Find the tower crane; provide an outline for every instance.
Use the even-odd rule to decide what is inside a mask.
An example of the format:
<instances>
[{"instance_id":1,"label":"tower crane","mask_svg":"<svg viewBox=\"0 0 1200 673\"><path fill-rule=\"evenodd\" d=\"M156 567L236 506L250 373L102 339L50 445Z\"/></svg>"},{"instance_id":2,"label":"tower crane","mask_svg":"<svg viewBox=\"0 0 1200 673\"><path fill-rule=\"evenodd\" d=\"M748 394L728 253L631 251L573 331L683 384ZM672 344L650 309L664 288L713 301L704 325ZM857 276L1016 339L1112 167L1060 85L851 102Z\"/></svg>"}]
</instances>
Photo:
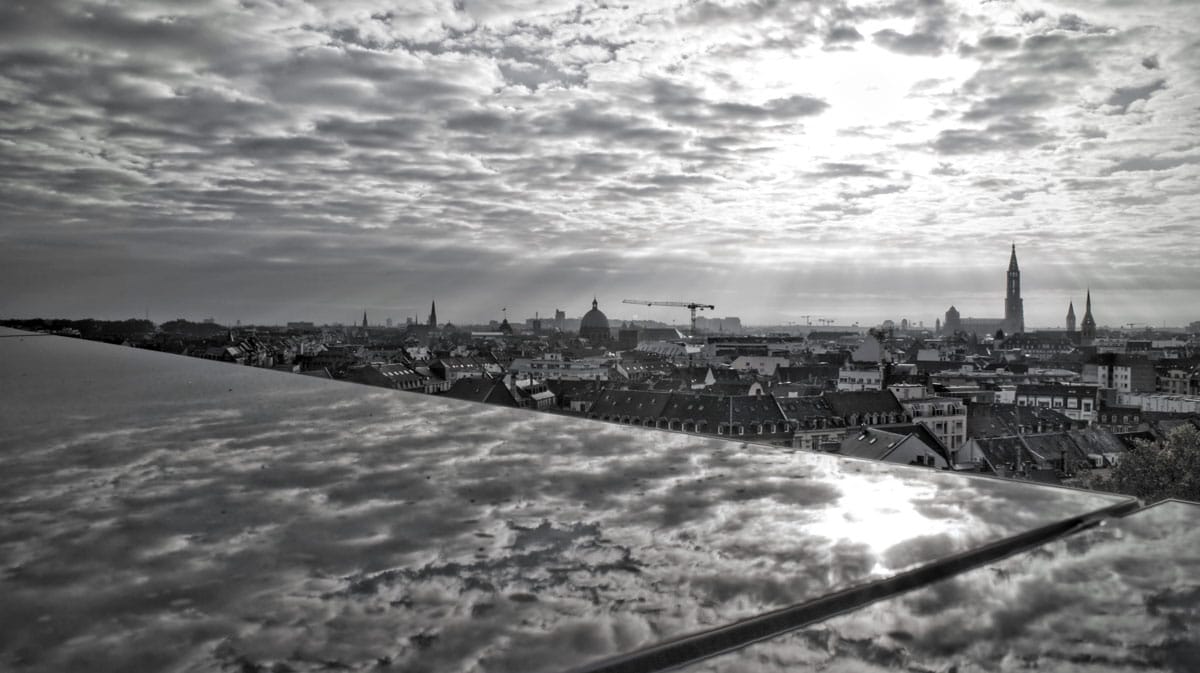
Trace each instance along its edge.
<instances>
[{"instance_id":1,"label":"tower crane","mask_svg":"<svg viewBox=\"0 0 1200 673\"><path fill-rule=\"evenodd\" d=\"M714 305L695 302L655 301L626 299L622 303L631 304L635 304L651 306L667 306L689 308L691 315L691 332L692 336L696 336L696 311L708 309L711 310L715 309Z\"/></svg>"}]
</instances>

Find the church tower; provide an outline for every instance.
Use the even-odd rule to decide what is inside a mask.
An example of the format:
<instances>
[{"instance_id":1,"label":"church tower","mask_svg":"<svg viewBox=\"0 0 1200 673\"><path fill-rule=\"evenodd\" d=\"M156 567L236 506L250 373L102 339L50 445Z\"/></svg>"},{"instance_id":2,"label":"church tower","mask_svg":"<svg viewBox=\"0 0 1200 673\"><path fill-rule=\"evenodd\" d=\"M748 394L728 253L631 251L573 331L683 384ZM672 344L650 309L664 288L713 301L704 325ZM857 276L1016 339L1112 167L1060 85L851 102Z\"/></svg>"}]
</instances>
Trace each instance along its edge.
<instances>
[{"instance_id":1,"label":"church tower","mask_svg":"<svg viewBox=\"0 0 1200 673\"><path fill-rule=\"evenodd\" d=\"M1007 287L1005 303L1005 330L1007 334L1023 333L1025 329L1023 315L1023 301L1020 294L1020 273L1017 260L1014 243L1012 247L1010 261L1007 273Z\"/></svg>"},{"instance_id":2,"label":"church tower","mask_svg":"<svg viewBox=\"0 0 1200 673\"><path fill-rule=\"evenodd\" d=\"M1081 331L1081 339L1085 343L1095 339L1096 335L1096 324L1092 312L1090 294L1090 287L1087 293L1085 312L1082 320Z\"/></svg>"},{"instance_id":3,"label":"church tower","mask_svg":"<svg viewBox=\"0 0 1200 673\"><path fill-rule=\"evenodd\" d=\"M1068 333L1074 333L1076 330L1076 317L1073 306L1073 300L1069 305L1068 311L1066 317L1066 329Z\"/></svg>"},{"instance_id":4,"label":"church tower","mask_svg":"<svg viewBox=\"0 0 1200 673\"><path fill-rule=\"evenodd\" d=\"M435 300L431 302L431 311L429 315L428 322L428 327L431 329L436 329L437 325L436 302Z\"/></svg>"}]
</instances>

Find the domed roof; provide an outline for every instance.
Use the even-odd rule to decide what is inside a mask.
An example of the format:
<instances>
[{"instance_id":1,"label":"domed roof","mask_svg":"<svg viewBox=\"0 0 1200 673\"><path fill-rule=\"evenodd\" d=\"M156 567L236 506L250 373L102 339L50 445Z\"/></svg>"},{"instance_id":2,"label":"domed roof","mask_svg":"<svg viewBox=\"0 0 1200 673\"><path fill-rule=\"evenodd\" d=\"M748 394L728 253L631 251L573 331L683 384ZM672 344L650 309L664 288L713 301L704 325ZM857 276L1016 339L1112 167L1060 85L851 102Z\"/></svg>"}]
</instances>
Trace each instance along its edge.
<instances>
[{"instance_id":1,"label":"domed roof","mask_svg":"<svg viewBox=\"0 0 1200 673\"><path fill-rule=\"evenodd\" d=\"M580 322L580 331L591 329L608 330L608 318L600 309L595 299L592 299L592 311L583 314L583 318Z\"/></svg>"},{"instance_id":2,"label":"domed roof","mask_svg":"<svg viewBox=\"0 0 1200 673\"><path fill-rule=\"evenodd\" d=\"M609 323L605 314L598 309L598 302L594 299L592 305L592 309L585 314L581 320L580 327L580 335L586 337L589 333L600 335L607 336L609 332Z\"/></svg>"}]
</instances>

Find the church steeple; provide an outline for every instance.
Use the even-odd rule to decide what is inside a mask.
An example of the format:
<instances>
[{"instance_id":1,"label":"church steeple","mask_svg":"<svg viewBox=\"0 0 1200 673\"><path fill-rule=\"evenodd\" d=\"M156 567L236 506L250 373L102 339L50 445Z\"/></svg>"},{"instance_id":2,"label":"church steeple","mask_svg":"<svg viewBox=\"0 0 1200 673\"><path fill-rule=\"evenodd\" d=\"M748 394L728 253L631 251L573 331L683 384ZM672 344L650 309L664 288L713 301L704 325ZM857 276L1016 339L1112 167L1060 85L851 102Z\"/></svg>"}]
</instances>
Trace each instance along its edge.
<instances>
[{"instance_id":1,"label":"church steeple","mask_svg":"<svg viewBox=\"0 0 1200 673\"><path fill-rule=\"evenodd\" d=\"M1017 260L1014 241L1012 246L1007 276L1004 325L1006 334L1024 333L1023 304L1020 291L1020 272Z\"/></svg>"},{"instance_id":2,"label":"church steeple","mask_svg":"<svg viewBox=\"0 0 1200 673\"><path fill-rule=\"evenodd\" d=\"M437 325L436 302L434 299L431 303L431 311L428 320L428 325L431 329L435 329Z\"/></svg>"},{"instance_id":3,"label":"church steeple","mask_svg":"<svg viewBox=\"0 0 1200 673\"><path fill-rule=\"evenodd\" d=\"M1076 317L1073 306L1073 301L1070 301L1068 311L1066 317L1066 328L1068 333L1074 333L1076 329Z\"/></svg>"},{"instance_id":4,"label":"church steeple","mask_svg":"<svg viewBox=\"0 0 1200 673\"><path fill-rule=\"evenodd\" d=\"M1090 288L1088 288L1085 309L1085 313L1082 320L1081 331L1081 339L1085 341L1095 339L1096 335L1096 324L1092 312L1090 294Z\"/></svg>"}]
</instances>

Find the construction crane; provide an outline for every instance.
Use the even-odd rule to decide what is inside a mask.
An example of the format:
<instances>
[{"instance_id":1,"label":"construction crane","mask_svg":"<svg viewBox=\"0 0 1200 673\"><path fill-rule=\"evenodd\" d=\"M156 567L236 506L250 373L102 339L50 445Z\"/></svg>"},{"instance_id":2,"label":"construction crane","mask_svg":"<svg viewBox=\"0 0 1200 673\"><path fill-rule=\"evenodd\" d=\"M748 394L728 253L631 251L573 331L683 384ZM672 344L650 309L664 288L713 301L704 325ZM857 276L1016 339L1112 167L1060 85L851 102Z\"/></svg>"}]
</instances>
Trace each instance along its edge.
<instances>
[{"instance_id":1,"label":"construction crane","mask_svg":"<svg viewBox=\"0 0 1200 673\"><path fill-rule=\"evenodd\" d=\"M715 309L715 305L693 302L654 301L625 299L622 303L652 306L667 306L688 308L691 313L691 335L696 337L696 311L708 309L711 310Z\"/></svg>"}]
</instances>

